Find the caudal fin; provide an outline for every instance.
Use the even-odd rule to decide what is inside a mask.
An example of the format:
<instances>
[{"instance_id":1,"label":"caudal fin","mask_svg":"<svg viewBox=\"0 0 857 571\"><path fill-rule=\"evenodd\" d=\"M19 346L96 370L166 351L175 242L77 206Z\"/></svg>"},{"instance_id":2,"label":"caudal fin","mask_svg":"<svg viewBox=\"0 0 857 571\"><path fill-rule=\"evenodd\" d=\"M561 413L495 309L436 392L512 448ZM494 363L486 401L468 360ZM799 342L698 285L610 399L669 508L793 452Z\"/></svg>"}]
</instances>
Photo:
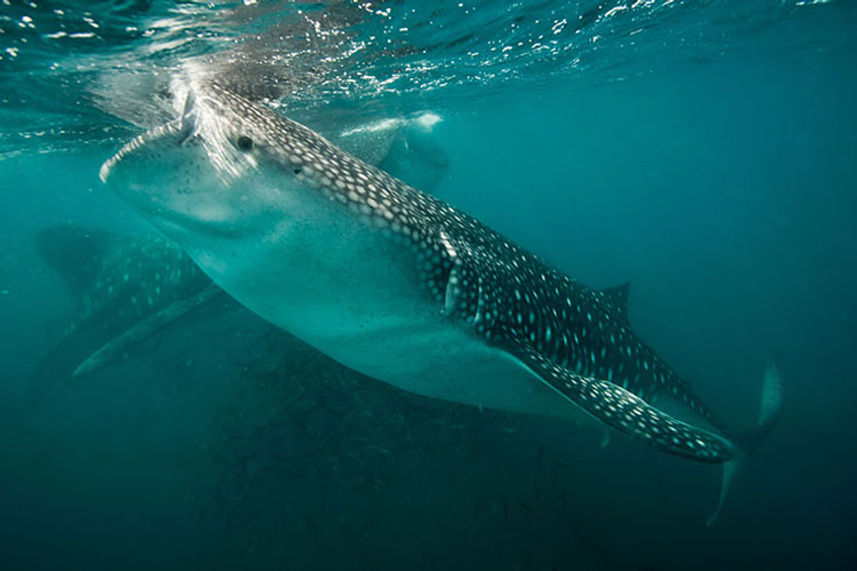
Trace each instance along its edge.
<instances>
[{"instance_id":1,"label":"caudal fin","mask_svg":"<svg viewBox=\"0 0 857 571\"><path fill-rule=\"evenodd\" d=\"M736 445L735 456L724 464L719 497L716 507L705 523L710 527L715 523L719 516L729 488L737 472L746 460L770 432L780 417L783 405L783 392L782 383L779 371L775 363L771 360L766 366L762 387L762 394L758 419L756 424L753 428L733 435L732 440Z\"/></svg>"}]
</instances>

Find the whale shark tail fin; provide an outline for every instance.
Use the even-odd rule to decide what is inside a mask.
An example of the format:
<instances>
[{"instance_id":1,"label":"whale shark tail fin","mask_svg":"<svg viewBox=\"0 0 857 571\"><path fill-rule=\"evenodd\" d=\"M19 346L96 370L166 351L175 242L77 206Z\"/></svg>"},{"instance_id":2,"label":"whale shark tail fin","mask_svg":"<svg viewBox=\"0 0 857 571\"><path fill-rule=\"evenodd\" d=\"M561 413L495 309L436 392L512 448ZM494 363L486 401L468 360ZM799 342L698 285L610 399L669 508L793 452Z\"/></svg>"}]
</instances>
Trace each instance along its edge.
<instances>
[{"instance_id":1,"label":"whale shark tail fin","mask_svg":"<svg viewBox=\"0 0 857 571\"><path fill-rule=\"evenodd\" d=\"M728 461L724 463L719 497L715 509L707 519L707 526L712 526L719 517L726 495L737 472L743 464L775 426L781 414L783 405L783 391L781 377L775 362L770 361L766 366L762 387L762 395L757 423L751 428L733 435L732 440L736 445L735 455Z\"/></svg>"}]
</instances>

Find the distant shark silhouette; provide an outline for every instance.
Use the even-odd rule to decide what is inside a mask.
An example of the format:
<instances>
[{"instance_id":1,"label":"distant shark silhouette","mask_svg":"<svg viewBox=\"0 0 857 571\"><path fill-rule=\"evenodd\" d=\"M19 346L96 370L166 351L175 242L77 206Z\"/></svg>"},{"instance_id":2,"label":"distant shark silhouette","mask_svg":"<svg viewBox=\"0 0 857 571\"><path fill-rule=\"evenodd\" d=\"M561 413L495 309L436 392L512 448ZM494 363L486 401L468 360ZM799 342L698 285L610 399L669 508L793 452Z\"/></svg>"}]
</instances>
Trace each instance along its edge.
<instances>
[{"instance_id":1,"label":"distant shark silhouette","mask_svg":"<svg viewBox=\"0 0 857 571\"><path fill-rule=\"evenodd\" d=\"M101 177L120 196L181 245L213 281L251 310L353 369L415 393L475 405L569 418L584 414L655 448L702 462L725 463L723 493L742 455L773 426L781 407L781 384L773 367L764 381L762 414L753 435L741 438L728 431L678 374L631 330L627 317L627 286L604 292L584 286L471 217L347 153L313 131L213 81L189 77L187 101L181 118L154 128L128 143L102 166ZM671 416L659 404L666 400L679 404L698 420L693 424Z\"/></svg>"}]
</instances>

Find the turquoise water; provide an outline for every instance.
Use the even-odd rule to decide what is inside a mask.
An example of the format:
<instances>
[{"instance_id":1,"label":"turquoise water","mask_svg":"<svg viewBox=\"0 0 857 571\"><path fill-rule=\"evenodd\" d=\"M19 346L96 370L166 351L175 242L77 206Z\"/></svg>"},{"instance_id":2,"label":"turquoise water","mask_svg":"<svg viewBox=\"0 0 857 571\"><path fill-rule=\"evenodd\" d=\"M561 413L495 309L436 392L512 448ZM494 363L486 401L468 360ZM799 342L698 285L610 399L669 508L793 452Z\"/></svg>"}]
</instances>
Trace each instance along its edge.
<instances>
[{"instance_id":1,"label":"turquoise water","mask_svg":"<svg viewBox=\"0 0 857 571\"><path fill-rule=\"evenodd\" d=\"M855 380L857 219L856 5L849 2L428 3L292 3L18 2L0 2L0 236L6 246L0 255L0 569L402 569L852 569L855 565ZM397 175L476 216L584 282L600 288L631 280L630 317L634 328L733 426L752 425L765 361L777 359L786 388L784 417L738 476L717 525L704 526L718 493L719 469L659 453L620 436L602 449L599 434L559 421L472 408L417 397L349 372L226 300L172 324L89 376L70 377L75 367L104 342L104 333L125 307L121 303L83 322L85 291L70 286L36 246L40 231L69 225L146 242L156 231L99 183L98 169L127 139L175 115L170 80L191 66L215 70L239 88L326 134L381 119L440 118L430 127L413 127L385 164ZM69 242L61 257L67 272L105 261Z\"/></svg>"}]
</instances>

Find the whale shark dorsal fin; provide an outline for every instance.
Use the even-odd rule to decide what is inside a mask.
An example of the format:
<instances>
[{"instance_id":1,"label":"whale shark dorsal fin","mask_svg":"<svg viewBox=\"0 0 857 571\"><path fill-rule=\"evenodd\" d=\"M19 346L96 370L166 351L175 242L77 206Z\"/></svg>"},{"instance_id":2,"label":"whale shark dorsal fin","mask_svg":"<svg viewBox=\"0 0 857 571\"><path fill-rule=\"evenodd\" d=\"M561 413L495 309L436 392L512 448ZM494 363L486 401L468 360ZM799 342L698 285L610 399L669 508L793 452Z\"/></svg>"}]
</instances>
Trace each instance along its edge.
<instances>
[{"instance_id":1,"label":"whale shark dorsal fin","mask_svg":"<svg viewBox=\"0 0 857 571\"><path fill-rule=\"evenodd\" d=\"M521 344L511 351L519 360L547 385L567 399L600 421L618 431L658 449L702 462L719 463L727 461L734 455L733 445L725 439L713 433L678 420L652 406L636 395L606 380L580 375L553 362L522 342Z\"/></svg>"},{"instance_id":2,"label":"whale shark dorsal fin","mask_svg":"<svg viewBox=\"0 0 857 571\"><path fill-rule=\"evenodd\" d=\"M604 298L613 304L625 325L629 325L628 310L628 304L630 289L630 280L624 283L613 287L604 288L600 290Z\"/></svg>"}]
</instances>

